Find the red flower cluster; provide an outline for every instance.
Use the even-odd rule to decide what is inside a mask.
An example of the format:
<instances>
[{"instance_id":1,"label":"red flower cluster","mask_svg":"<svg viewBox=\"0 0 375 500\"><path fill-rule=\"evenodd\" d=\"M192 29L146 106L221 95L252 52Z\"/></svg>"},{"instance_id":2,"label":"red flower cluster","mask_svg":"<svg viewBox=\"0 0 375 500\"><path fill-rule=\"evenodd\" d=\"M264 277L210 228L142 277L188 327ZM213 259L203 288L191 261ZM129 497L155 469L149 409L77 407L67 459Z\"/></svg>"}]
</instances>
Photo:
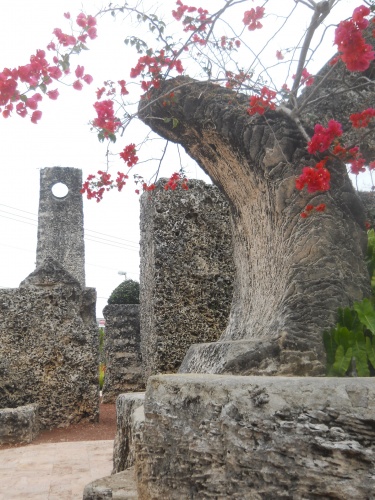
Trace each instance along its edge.
<instances>
[{"instance_id":1,"label":"red flower cluster","mask_svg":"<svg viewBox=\"0 0 375 500\"><path fill-rule=\"evenodd\" d=\"M336 44L341 55L341 59L344 63L349 71L363 71L367 70L371 62L375 57L375 53L372 49L372 46L366 43L362 33L369 23L364 17L369 15L371 11L367 6L360 6L355 9L350 20L340 22L335 31L334 43Z\"/></svg>"},{"instance_id":2,"label":"red flower cluster","mask_svg":"<svg viewBox=\"0 0 375 500\"><path fill-rule=\"evenodd\" d=\"M53 58L53 65L46 60L46 53L42 50L37 50L36 54L30 57L30 63L13 69L5 68L0 74L0 106L4 106L0 111L5 118L9 117L14 109L14 102L16 112L20 117L25 117L29 114L27 110L32 110L31 119L32 123L37 123L42 116L42 112L38 110L38 102L42 100L42 96L38 93L29 98L24 95L29 91L34 90L38 87L52 100L56 100L60 94L57 89L47 91L46 87L56 80L60 79L64 73L69 75L69 58L70 52L62 56L58 54L61 58L56 55ZM94 39L96 36L96 28L94 28L96 21L94 17L81 14L77 18L77 24L82 27L88 32L77 37L63 33L61 29L57 28L53 31L59 42L64 47L75 46L77 53L81 50L83 46L77 45L77 41L85 41L87 36ZM75 73L78 79L73 84L73 89L82 90L82 84L81 79L88 84L94 79L89 75L84 75L84 67L78 66ZM18 88L18 81L27 85L22 95ZM57 50L54 42L50 42L47 47L48 50ZM70 20L70 14L65 12L64 17Z\"/></svg>"},{"instance_id":3,"label":"red flower cluster","mask_svg":"<svg viewBox=\"0 0 375 500\"><path fill-rule=\"evenodd\" d=\"M307 87L313 85L314 81L314 77L308 72L306 68L304 68L301 75L302 79L301 80L301 85L306 85ZM295 79L296 75L292 75L294 76L291 78Z\"/></svg>"},{"instance_id":4,"label":"red flower cluster","mask_svg":"<svg viewBox=\"0 0 375 500\"><path fill-rule=\"evenodd\" d=\"M265 111L269 109L273 110L276 109L276 105L272 101L276 96L276 92L272 91L268 88L264 86L261 90L261 96L255 95L251 96L249 100L249 107L247 111L249 115L253 115L257 113L263 115Z\"/></svg>"},{"instance_id":5,"label":"red flower cluster","mask_svg":"<svg viewBox=\"0 0 375 500\"><path fill-rule=\"evenodd\" d=\"M365 160L362 156L360 152L358 147L355 147L348 149L344 147L338 143L333 147L332 153L338 157L346 163L350 164L350 172L355 175L357 175L362 172L365 172Z\"/></svg>"},{"instance_id":6,"label":"red flower cluster","mask_svg":"<svg viewBox=\"0 0 375 500\"><path fill-rule=\"evenodd\" d=\"M181 0L177 0L176 4L178 5L177 10L172 10L172 14L175 19L179 21L184 17L182 24L185 26L184 29L185 32L192 31L205 31L208 24L212 22L209 18L209 14L207 10L200 8L189 6L182 4ZM184 14L186 13L191 14L196 11L198 15L195 18L191 16Z\"/></svg>"},{"instance_id":7,"label":"red flower cluster","mask_svg":"<svg viewBox=\"0 0 375 500\"><path fill-rule=\"evenodd\" d=\"M326 157L325 159L316 164L315 167L304 167L300 176L296 180L296 189L301 190L306 186L309 193L312 193L318 191L325 191L329 190L330 186L330 175L329 171L325 167L325 165L328 160Z\"/></svg>"},{"instance_id":8,"label":"red flower cluster","mask_svg":"<svg viewBox=\"0 0 375 500\"><path fill-rule=\"evenodd\" d=\"M75 71L75 74L78 79L73 83L73 87L77 90L81 90L83 87L81 80L82 79L85 83L90 84L92 83L93 79L92 75L84 74L84 67L79 65L78 65Z\"/></svg>"},{"instance_id":9,"label":"red flower cluster","mask_svg":"<svg viewBox=\"0 0 375 500\"><path fill-rule=\"evenodd\" d=\"M182 4L181 0L177 0L176 5L177 3L178 7L177 10L172 10L172 14L174 18L178 21L180 21L186 12L189 13L195 12L198 9L195 7L190 7L186 5Z\"/></svg>"},{"instance_id":10,"label":"red flower cluster","mask_svg":"<svg viewBox=\"0 0 375 500\"><path fill-rule=\"evenodd\" d=\"M118 81L118 83L120 86L120 93L121 95L125 95L129 94L128 90L126 88L126 82L125 80L122 80Z\"/></svg>"},{"instance_id":11,"label":"red flower cluster","mask_svg":"<svg viewBox=\"0 0 375 500\"><path fill-rule=\"evenodd\" d=\"M84 182L80 193L82 194L87 193L87 199L96 199L97 203L101 201L105 191L108 191L113 188L113 180L111 180L111 176L108 172L98 171L98 178L96 179L95 175L89 175L85 183Z\"/></svg>"},{"instance_id":12,"label":"red flower cluster","mask_svg":"<svg viewBox=\"0 0 375 500\"><path fill-rule=\"evenodd\" d=\"M42 50L38 50L35 55L30 56L30 63L12 70L5 68L0 74L0 106L6 106L2 114L6 118L10 116L14 102L21 101L16 106L16 111L19 116L24 117L28 114L27 108L35 111L38 106L38 102L42 100L42 96L38 93L33 95L31 98L27 98L19 93L17 81L28 84L31 87L37 87L42 83L46 86L52 83L52 79L56 79L62 76L61 70L56 66L50 66L45 57L45 52ZM51 99L58 98L58 90L46 92ZM39 112L32 115L32 122L35 123L39 120L42 114Z\"/></svg>"},{"instance_id":13,"label":"red flower cluster","mask_svg":"<svg viewBox=\"0 0 375 500\"><path fill-rule=\"evenodd\" d=\"M167 106L171 106L175 105L175 94L174 92L170 92L168 96L166 98L162 103L162 105L166 107Z\"/></svg>"},{"instance_id":14,"label":"red flower cluster","mask_svg":"<svg viewBox=\"0 0 375 500\"><path fill-rule=\"evenodd\" d=\"M125 174L121 172L117 172L118 175L115 181L116 184L119 192L121 191L124 185L126 185L126 180L128 179L128 175Z\"/></svg>"},{"instance_id":15,"label":"red flower cluster","mask_svg":"<svg viewBox=\"0 0 375 500\"><path fill-rule=\"evenodd\" d=\"M241 70L238 74L234 74L234 73L230 71L226 71L226 76L228 80L227 81L225 87L231 89L240 88L241 86L245 81L250 79L250 75L246 73L245 73Z\"/></svg>"},{"instance_id":16,"label":"red flower cluster","mask_svg":"<svg viewBox=\"0 0 375 500\"><path fill-rule=\"evenodd\" d=\"M326 207L327 206L323 203L322 203L316 206L309 204L305 207L305 210L299 215L303 218L306 218L312 215L314 208L316 212L321 212L325 211Z\"/></svg>"},{"instance_id":17,"label":"red flower cluster","mask_svg":"<svg viewBox=\"0 0 375 500\"><path fill-rule=\"evenodd\" d=\"M125 161L128 167L132 167L133 166L137 163L139 159L136 155L136 148L135 144L129 144L129 145L125 147L123 151L120 153L120 157Z\"/></svg>"},{"instance_id":18,"label":"red flower cluster","mask_svg":"<svg viewBox=\"0 0 375 500\"><path fill-rule=\"evenodd\" d=\"M100 88L97 89L96 94L98 99L102 99L101 98L105 92L106 96L110 97L116 94L117 91L115 82L109 80L104 82L104 86L99 89ZM125 95L129 94L128 90L126 88L126 84L125 80L121 80L117 82L119 84L120 88L120 95Z\"/></svg>"},{"instance_id":19,"label":"red flower cluster","mask_svg":"<svg viewBox=\"0 0 375 500\"><path fill-rule=\"evenodd\" d=\"M118 191L121 191L126 182L129 176L121 172L117 172L117 177L115 180L111 179L111 174L107 173L109 172L98 171L97 176L93 175L89 175L86 181L84 182L80 191L82 194L86 193L88 199L95 199L99 203L102 199L105 191L109 191L115 187L117 187Z\"/></svg>"},{"instance_id":20,"label":"red flower cluster","mask_svg":"<svg viewBox=\"0 0 375 500\"><path fill-rule=\"evenodd\" d=\"M343 131L340 123L334 120L330 120L326 129L320 124L316 124L314 130L314 134L311 140L308 144L308 151L311 155L317 152L323 152L328 149L336 137L342 136Z\"/></svg>"},{"instance_id":21,"label":"red flower cluster","mask_svg":"<svg viewBox=\"0 0 375 500\"><path fill-rule=\"evenodd\" d=\"M375 117L375 109L373 108L369 108L361 112L350 115L350 119L354 128L364 128L368 126L371 119Z\"/></svg>"},{"instance_id":22,"label":"red flower cluster","mask_svg":"<svg viewBox=\"0 0 375 500\"><path fill-rule=\"evenodd\" d=\"M85 30L90 39L95 39L97 36L97 31L95 27L96 25L96 21L95 17L91 16L92 15L86 16L84 13L80 13L77 17L76 22L79 26Z\"/></svg>"},{"instance_id":23,"label":"red flower cluster","mask_svg":"<svg viewBox=\"0 0 375 500\"><path fill-rule=\"evenodd\" d=\"M103 101L97 102L93 105L97 113L98 117L93 120L93 126L102 129L104 133L104 137L108 137L109 134L114 134L118 128L121 124L121 121L114 116L113 103L111 100L107 100Z\"/></svg>"},{"instance_id":24,"label":"red flower cluster","mask_svg":"<svg viewBox=\"0 0 375 500\"><path fill-rule=\"evenodd\" d=\"M241 41L237 39L233 40L234 39L229 39L225 36L222 36L220 40L220 45L222 49L227 50L232 50L234 46L238 48L241 46Z\"/></svg>"},{"instance_id":25,"label":"red flower cluster","mask_svg":"<svg viewBox=\"0 0 375 500\"><path fill-rule=\"evenodd\" d=\"M180 183L181 188L185 190L188 190L188 181L186 177L182 177L179 173L176 172L172 174L172 175L166 184L165 183L164 189L167 190L172 189L170 190L175 190L178 186Z\"/></svg>"},{"instance_id":26,"label":"red flower cluster","mask_svg":"<svg viewBox=\"0 0 375 500\"><path fill-rule=\"evenodd\" d=\"M264 26L258 21L264 17L264 11L265 11L264 7L261 7L257 6L255 10L253 7L250 11L245 11L243 21L246 27L247 26L250 31L252 31L256 29L260 29Z\"/></svg>"},{"instance_id":27,"label":"red flower cluster","mask_svg":"<svg viewBox=\"0 0 375 500\"><path fill-rule=\"evenodd\" d=\"M143 181L142 186L143 191L150 192L148 191L153 191L155 188L156 187L154 183L153 183L149 185L145 182L144 183ZM136 193L139 194L139 192L140 191L136 190Z\"/></svg>"},{"instance_id":28,"label":"red flower cluster","mask_svg":"<svg viewBox=\"0 0 375 500\"><path fill-rule=\"evenodd\" d=\"M161 50L157 56L153 56L147 55L140 57L135 68L131 68L130 77L135 78L144 72L152 75L152 80L149 82L142 81L141 86L145 92L152 86L159 89L160 83L160 77L163 66L169 69L176 69L177 73L182 73L183 69L181 61L177 59L172 59L165 56L165 51Z\"/></svg>"},{"instance_id":29,"label":"red flower cluster","mask_svg":"<svg viewBox=\"0 0 375 500\"><path fill-rule=\"evenodd\" d=\"M350 164L350 172L355 175L359 175L359 173L364 172L366 171L365 166L365 160L360 153L356 158L354 158L349 162Z\"/></svg>"},{"instance_id":30,"label":"red flower cluster","mask_svg":"<svg viewBox=\"0 0 375 500\"><path fill-rule=\"evenodd\" d=\"M65 47L71 46L75 46L77 42L77 40L74 36L63 33L61 29L57 28L53 30L53 33L57 38L60 44ZM55 47L54 44L50 44L47 48L51 48L55 51Z\"/></svg>"}]
</instances>

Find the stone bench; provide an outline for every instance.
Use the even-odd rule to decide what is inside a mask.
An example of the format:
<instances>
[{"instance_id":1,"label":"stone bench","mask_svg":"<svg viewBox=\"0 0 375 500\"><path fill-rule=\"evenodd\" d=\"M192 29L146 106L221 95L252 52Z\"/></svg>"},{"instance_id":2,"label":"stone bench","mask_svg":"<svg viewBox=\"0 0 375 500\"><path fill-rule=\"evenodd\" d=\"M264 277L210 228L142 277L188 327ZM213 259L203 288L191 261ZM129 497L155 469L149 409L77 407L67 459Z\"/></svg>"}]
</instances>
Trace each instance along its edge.
<instances>
[{"instance_id":1,"label":"stone bench","mask_svg":"<svg viewBox=\"0 0 375 500\"><path fill-rule=\"evenodd\" d=\"M39 433L38 404L29 404L24 406L20 406L15 408L6 408L0 409L0 444L7 444L28 443L32 442Z\"/></svg>"},{"instance_id":2,"label":"stone bench","mask_svg":"<svg viewBox=\"0 0 375 500\"><path fill-rule=\"evenodd\" d=\"M119 395L116 401L117 427L117 431L114 443L113 464L113 468L112 475L94 481L85 486L83 496L83 500L98 500L115 499L120 500L133 498L138 499L137 488L134 473L134 440L137 433L141 432L142 424L144 420L143 406L145 393L128 393Z\"/></svg>"}]
</instances>

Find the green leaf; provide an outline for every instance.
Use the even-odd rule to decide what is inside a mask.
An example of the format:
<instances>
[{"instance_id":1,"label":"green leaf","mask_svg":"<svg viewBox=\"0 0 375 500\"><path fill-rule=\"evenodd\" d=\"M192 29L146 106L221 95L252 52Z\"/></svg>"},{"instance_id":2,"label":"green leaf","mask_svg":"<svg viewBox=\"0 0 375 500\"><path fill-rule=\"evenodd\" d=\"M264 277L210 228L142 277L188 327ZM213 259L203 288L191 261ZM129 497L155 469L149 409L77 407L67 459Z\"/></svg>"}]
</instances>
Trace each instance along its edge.
<instances>
[{"instance_id":1,"label":"green leaf","mask_svg":"<svg viewBox=\"0 0 375 500\"><path fill-rule=\"evenodd\" d=\"M356 356L355 354L354 356L356 364L357 373L359 377L366 377L370 376L370 372L369 370L367 352L365 351L359 351Z\"/></svg>"},{"instance_id":2,"label":"green leaf","mask_svg":"<svg viewBox=\"0 0 375 500\"><path fill-rule=\"evenodd\" d=\"M176 128L178 126L179 122L179 120L175 118L172 118L172 128Z\"/></svg>"},{"instance_id":3,"label":"green leaf","mask_svg":"<svg viewBox=\"0 0 375 500\"><path fill-rule=\"evenodd\" d=\"M362 302L358 302L353 305L353 307L358 314L359 319L374 335L375 331L375 311L371 301L368 299L363 299Z\"/></svg>"},{"instance_id":4,"label":"green leaf","mask_svg":"<svg viewBox=\"0 0 375 500\"><path fill-rule=\"evenodd\" d=\"M46 93L47 89L47 86L43 83L42 82L39 86L40 90L44 93Z\"/></svg>"},{"instance_id":5,"label":"green leaf","mask_svg":"<svg viewBox=\"0 0 375 500\"><path fill-rule=\"evenodd\" d=\"M323 341L327 355L327 366L328 370L331 368L334 362L335 358L335 354L338 346L334 339L334 329L330 330L332 331L324 331L323 336Z\"/></svg>"},{"instance_id":6,"label":"green leaf","mask_svg":"<svg viewBox=\"0 0 375 500\"><path fill-rule=\"evenodd\" d=\"M345 352L351 345L349 340L351 333L346 327L342 327L338 324L336 328L334 331L334 339L337 345L341 345L343 348Z\"/></svg>"},{"instance_id":7,"label":"green leaf","mask_svg":"<svg viewBox=\"0 0 375 500\"><path fill-rule=\"evenodd\" d=\"M349 338L349 342L352 348L352 355L355 360L356 368L358 376L369 376L369 370L367 357L366 344L365 337L363 332L352 332Z\"/></svg>"},{"instance_id":8,"label":"green leaf","mask_svg":"<svg viewBox=\"0 0 375 500\"><path fill-rule=\"evenodd\" d=\"M339 308L339 309L338 313L340 326L344 326L350 330L355 330L359 329L363 330L363 328L360 323L357 312L352 309L348 307L343 308L345 309Z\"/></svg>"},{"instance_id":9,"label":"green leaf","mask_svg":"<svg viewBox=\"0 0 375 500\"><path fill-rule=\"evenodd\" d=\"M172 118L167 118L167 117L163 119L163 122L166 123L170 123L171 119Z\"/></svg>"},{"instance_id":10,"label":"green leaf","mask_svg":"<svg viewBox=\"0 0 375 500\"><path fill-rule=\"evenodd\" d=\"M375 369L375 335L372 339L372 343L370 337L366 337L366 350L368 359L374 369Z\"/></svg>"},{"instance_id":11,"label":"green leaf","mask_svg":"<svg viewBox=\"0 0 375 500\"><path fill-rule=\"evenodd\" d=\"M108 134L108 137L111 142L115 143L117 139L115 134Z\"/></svg>"},{"instance_id":12,"label":"green leaf","mask_svg":"<svg viewBox=\"0 0 375 500\"><path fill-rule=\"evenodd\" d=\"M371 284L372 288L375 288L375 231L372 229L368 231L368 242L367 251L366 262L371 279Z\"/></svg>"},{"instance_id":13,"label":"green leaf","mask_svg":"<svg viewBox=\"0 0 375 500\"><path fill-rule=\"evenodd\" d=\"M345 354L344 347L341 345L338 346L335 357L335 362L333 366L333 370L336 374L340 376L344 376L349 368L351 362L352 356L352 348L349 348Z\"/></svg>"}]
</instances>

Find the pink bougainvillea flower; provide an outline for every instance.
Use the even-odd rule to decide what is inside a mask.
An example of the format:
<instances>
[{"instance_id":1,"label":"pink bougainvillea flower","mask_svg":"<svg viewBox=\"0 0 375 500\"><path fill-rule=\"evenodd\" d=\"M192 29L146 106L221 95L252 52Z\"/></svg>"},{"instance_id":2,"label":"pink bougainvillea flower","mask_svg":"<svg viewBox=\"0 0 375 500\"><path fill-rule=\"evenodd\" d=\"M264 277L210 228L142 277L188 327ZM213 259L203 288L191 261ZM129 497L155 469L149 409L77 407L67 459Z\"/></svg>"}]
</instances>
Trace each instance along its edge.
<instances>
[{"instance_id":1,"label":"pink bougainvillea flower","mask_svg":"<svg viewBox=\"0 0 375 500\"><path fill-rule=\"evenodd\" d=\"M308 151L311 155L317 152L323 152L328 149L336 137L337 138L343 134L342 127L340 123L334 120L330 120L326 129L320 124L316 124L314 130L314 134L311 140L308 144Z\"/></svg>"},{"instance_id":2,"label":"pink bougainvillea flower","mask_svg":"<svg viewBox=\"0 0 375 500\"><path fill-rule=\"evenodd\" d=\"M31 122L35 124L37 124L38 120L40 120L42 116L42 112L39 110L35 110L37 111L34 111L31 117Z\"/></svg>"},{"instance_id":3,"label":"pink bougainvillea flower","mask_svg":"<svg viewBox=\"0 0 375 500\"><path fill-rule=\"evenodd\" d=\"M84 79L85 83L90 84L93 82L93 77L91 75L87 74L83 76L83 81Z\"/></svg>"},{"instance_id":4,"label":"pink bougainvillea flower","mask_svg":"<svg viewBox=\"0 0 375 500\"><path fill-rule=\"evenodd\" d=\"M82 91L83 86L81 82L82 81L76 80L73 84L73 88L80 91L81 89Z\"/></svg>"},{"instance_id":5,"label":"pink bougainvillea flower","mask_svg":"<svg viewBox=\"0 0 375 500\"><path fill-rule=\"evenodd\" d=\"M75 71L75 74L77 78L82 78L84 74L84 67L79 65L78 65Z\"/></svg>"},{"instance_id":6,"label":"pink bougainvillea flower","mask_svg":"<svg viewBox=\"0 0 375 500\"><path fill-rule=\"evenodd\" d=\"M58 98L59 94L58 90L56 89L54 90L49 91L48 90L47 95L50 99L55 100Z\"/></svg>"}]
</instances>

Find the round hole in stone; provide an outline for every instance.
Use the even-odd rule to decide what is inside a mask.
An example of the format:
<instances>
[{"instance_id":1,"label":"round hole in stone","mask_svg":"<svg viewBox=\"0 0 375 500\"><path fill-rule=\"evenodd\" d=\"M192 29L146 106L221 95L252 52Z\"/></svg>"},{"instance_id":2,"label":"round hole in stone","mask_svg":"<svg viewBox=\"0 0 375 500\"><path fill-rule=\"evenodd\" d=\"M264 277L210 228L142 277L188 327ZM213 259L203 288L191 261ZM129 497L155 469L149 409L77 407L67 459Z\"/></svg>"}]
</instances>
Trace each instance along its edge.
<instances>
[{"instance_id":1,"label":"round hole in stone","mask_svg":"<svg viewBox=\"0 0 375 500\"><path fill-rule=\"evenodd\" d=\"M52 191L53 195L57 198L62 198L66 197L69 191L68 187L63 183L59 182L52 186Z\"/></svg>"}]
</instances>

